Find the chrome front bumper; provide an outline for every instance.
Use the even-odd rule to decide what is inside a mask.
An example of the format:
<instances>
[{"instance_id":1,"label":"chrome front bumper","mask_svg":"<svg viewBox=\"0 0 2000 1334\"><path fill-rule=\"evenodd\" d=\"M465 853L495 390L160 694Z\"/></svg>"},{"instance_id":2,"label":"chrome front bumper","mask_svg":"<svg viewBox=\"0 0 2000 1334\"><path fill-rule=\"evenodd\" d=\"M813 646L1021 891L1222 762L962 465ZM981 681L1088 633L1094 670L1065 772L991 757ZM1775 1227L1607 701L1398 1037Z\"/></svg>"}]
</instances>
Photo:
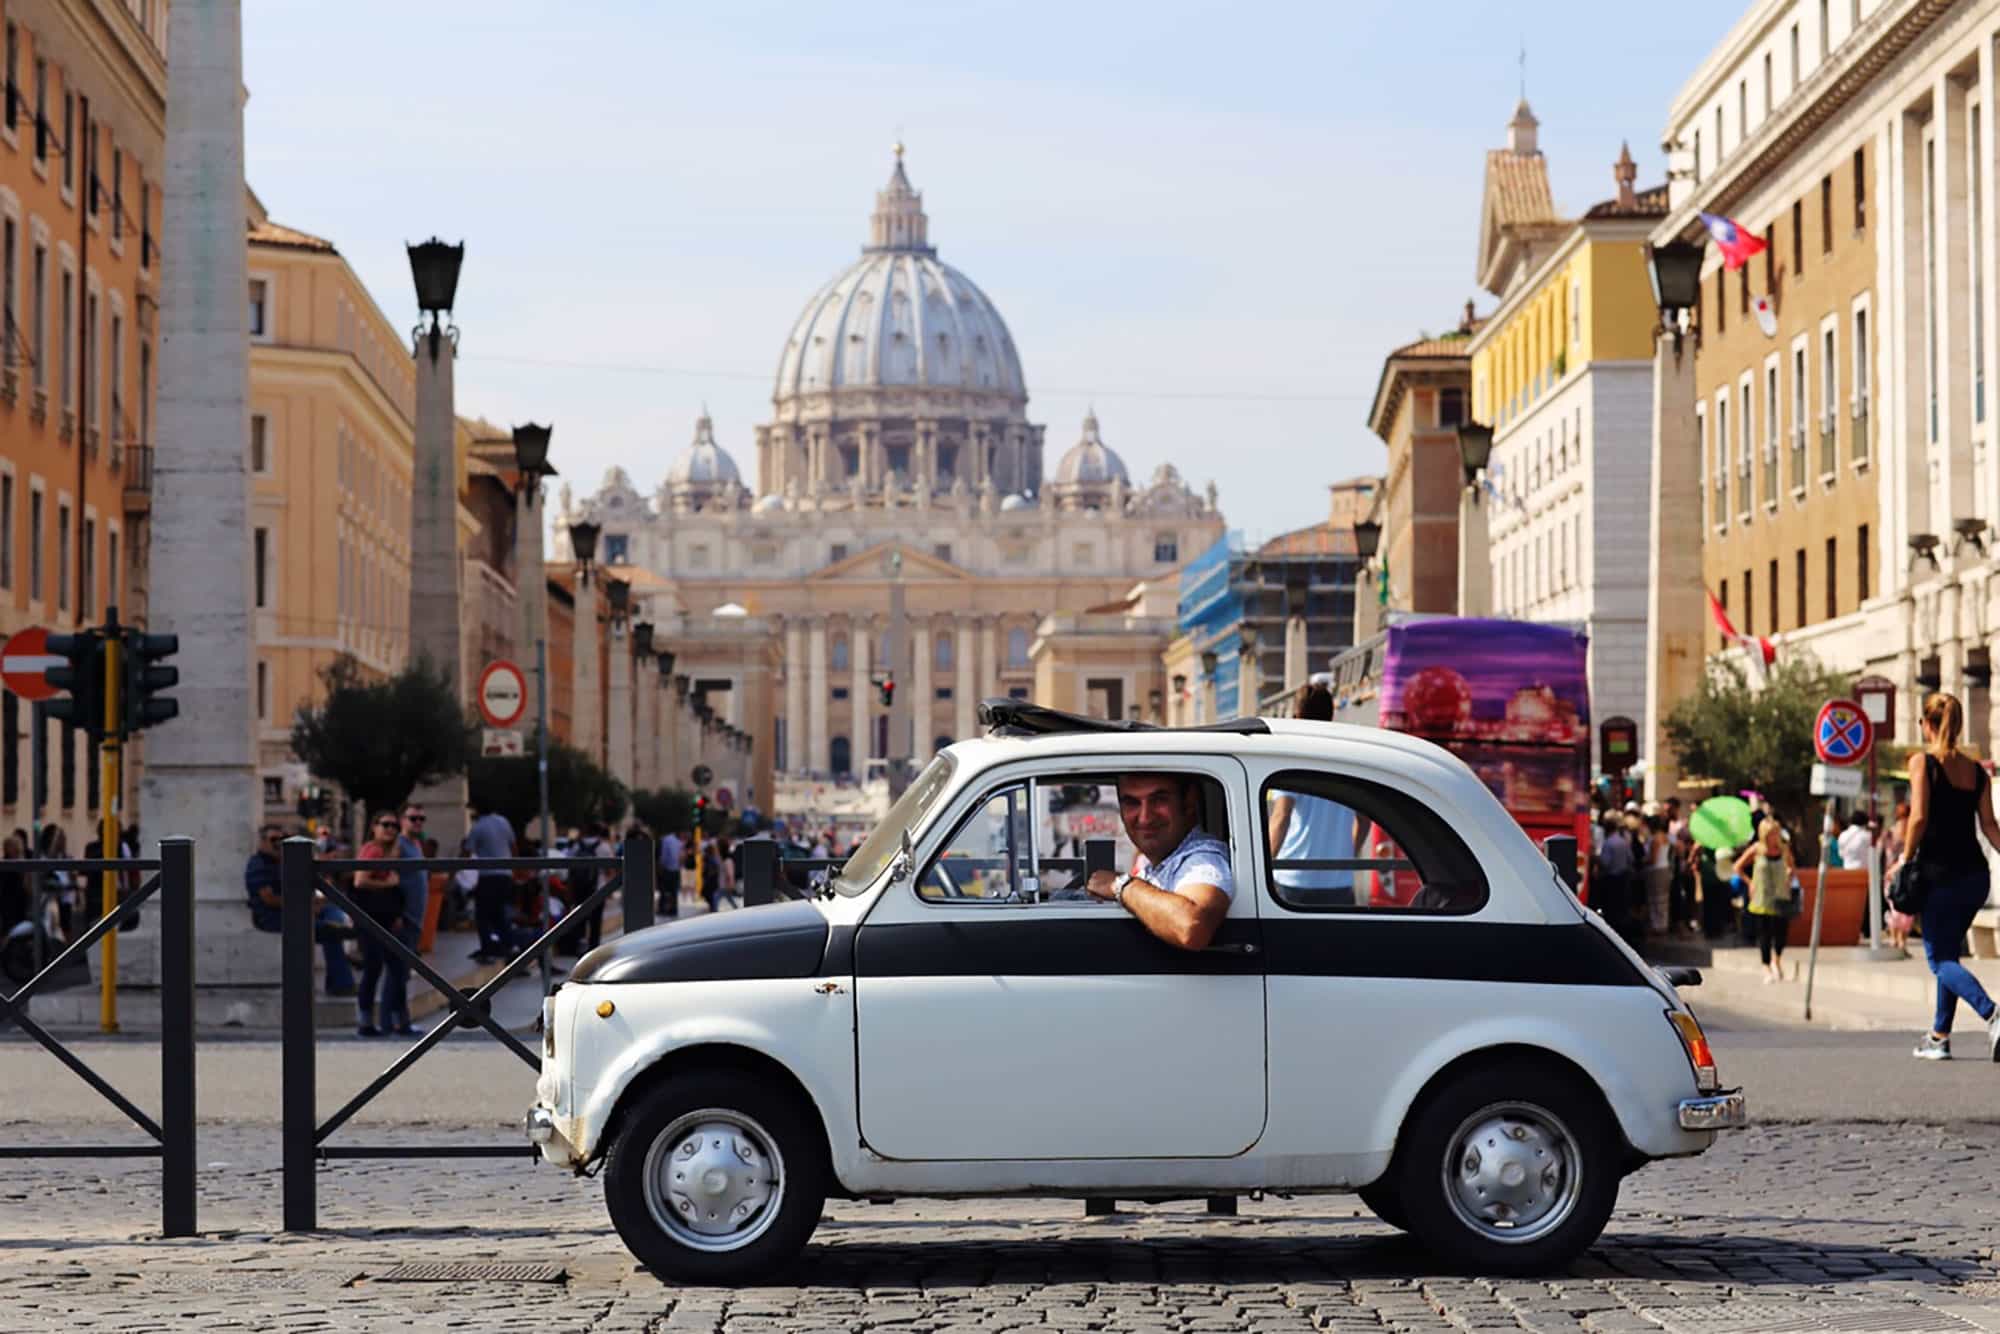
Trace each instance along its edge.
<instances>
[{"instance_id":1,"label":"chrome front bumper","mask_svg":"<svg viewBox=\"0 0 2000 1334\"><path fill-rule=\"evenodd\" d=\"M1678 1124L1684 1130L1707 1131L1741 1128L1747 1125L1747 1111L1744 1095L1740 1089L1713 1095L1684 1099L1678 1103Z\"/></svg>"},{"instance_id":2,"label":"chrome front bumper","mask_svg":"<svg viewBox=\"0 0 2000 1334\"><path fill-rule=\"evenodd\" d=\"M547 1108L537 1105L529 1109L523 1119L523 1129L528 1141L538 1146L548 1144L556 1138L556 1128L554 1116Z\"/></svg>"}]
</instances>

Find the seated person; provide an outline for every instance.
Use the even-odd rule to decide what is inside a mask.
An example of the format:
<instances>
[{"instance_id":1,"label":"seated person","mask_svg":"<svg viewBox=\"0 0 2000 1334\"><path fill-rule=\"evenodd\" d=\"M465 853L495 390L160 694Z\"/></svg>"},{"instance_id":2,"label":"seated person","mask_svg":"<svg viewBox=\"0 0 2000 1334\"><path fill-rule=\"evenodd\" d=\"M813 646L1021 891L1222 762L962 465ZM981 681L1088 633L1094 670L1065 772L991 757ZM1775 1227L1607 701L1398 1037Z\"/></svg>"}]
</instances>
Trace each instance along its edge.
<instances>
[{"instance_id":1,"label":"seated person","mask_svg":"<svg viewBox=\"0 0 2000 1334\"><path fill-rule=\"evenodd\" d=\"M279 933L283 928L280 864L280 849L285 835L276 826L266 826L260 831L259 843L246 864L244 879L253 926L260 931ZM314 892L314 938L322 946L325 962L325 982L329 996L354 996L355 986L352 970L342 942L349 933L346 915L325 902L324 896Z\"/></svg>"},{"instance_id":2,"label":"seated person","mask_svg":"<svg viewBox=\"0 0 2000 1334\"><path fill-rule=\"evenodd\" d=\"M1091 895L1116 902L1163 942L1191 951L1206 949L1226 916L1234 890L1229 848L1223 841L1199 828L1199 781L1189 775L1139 772L1122 776L1117 783L1119 811L1127 834L1140 854L1132 874L1096 871L1086 883Z\"/></svg>"}]
</instances>

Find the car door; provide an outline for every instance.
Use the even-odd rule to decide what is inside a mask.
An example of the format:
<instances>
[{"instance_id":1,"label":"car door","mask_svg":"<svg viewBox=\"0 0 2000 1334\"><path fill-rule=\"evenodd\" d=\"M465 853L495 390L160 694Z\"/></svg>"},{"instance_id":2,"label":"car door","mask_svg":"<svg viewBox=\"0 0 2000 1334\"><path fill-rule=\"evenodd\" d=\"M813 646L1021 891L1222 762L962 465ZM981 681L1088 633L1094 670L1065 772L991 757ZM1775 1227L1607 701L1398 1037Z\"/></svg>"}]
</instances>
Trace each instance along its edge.
<instances>
[{"instance_id":1,"label":"car door","mask_svg":"<svg viewBox=\"0 0 2000 1334\"><path fill-rule=\"evenodd\" d=\"M1228 1157L1245 1152L1261 1136L1266 1114L1265 1001L1255 893L1236 892L1225 924L1209 950L1190 953L1162 943L1116 904L1073 895L1084 871L1082 858L1056 858L1047 851L1046 794L1085 764L1001 770L964 793L916 849L912 876L888 887L856 934L855 953L859 1120L865 1144L888 1159L931 1160ZM1245 772L1230 758L1186 756L1123 765L1193 774L1206 794L1205 826L1225 825L1235 878L1250 884L1251 832Z\"/></svg>"}]
</instances>

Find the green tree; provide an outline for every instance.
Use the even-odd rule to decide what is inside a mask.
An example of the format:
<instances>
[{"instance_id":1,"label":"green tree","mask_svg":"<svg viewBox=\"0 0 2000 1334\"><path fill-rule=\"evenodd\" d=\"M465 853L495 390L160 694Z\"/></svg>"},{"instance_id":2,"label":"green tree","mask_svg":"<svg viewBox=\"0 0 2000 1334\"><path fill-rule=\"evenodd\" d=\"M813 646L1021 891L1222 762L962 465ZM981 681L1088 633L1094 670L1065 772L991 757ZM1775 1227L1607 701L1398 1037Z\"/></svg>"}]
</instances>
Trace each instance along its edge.
<instances>
[{"instance_id":1,"label":"green tree","mask_svg":"<svg viewBox=\"0 0 2000 1334\"><path fill-rule=\"evenodd\" d=\"M677 787L635 791L630 795L634 817L649 828L657 837L669 832L692 828L694 793Z\"/></svg>"},{"instance_id":2,"label":"green tree","mask_svg":"<svg viewBox=\"0 0 2000 1334\"><path fill-rule=\"evenodd\" d=\"M1665 732L1685 772L1720 780L1723 793L1748 788L1763 793L1779 816L1795 831L1813 831L1806 819L1817 800L1808 794L1810 767L1815 761L1813 726L1820 707L1829 699L1846 695L1852 682L1849 676L1828 670L1809 654L1788 654L1774 663L1762 688L1753 687L1741 666L1728 659L1711 660L1700 690L1678 703L1665 721Z\"/></svg>"},{"instance_id":3,"label":"green tree","mask_svg":"<svg viewBox=\"0 0 2000 1334\"><path fill-rule=\"evenodd\" d=\"M584 826L600 820L614 827L627 809L628 795L623 785L582 751L552 737L549 750L549 791L552 821L559 830ZM529 733L523 757L474 757L467 768L469 795L474 802L505 815L514 826L528 837L539 837L539 787L537 765L537 733Z\"/></svg>"},{"instance_id":4,"label":"green tree","mask_svg":"<svg viewBox=\"0 0 2000 1334\"><path fill-rule=\"evenodd\" d=\"M291 728L290 748L314 775L337 784L368 811L400 806L418 788L463 772L474 749L475 723L463 707L445 674L422 657L387 678L369 678L355 659L343 653L320 672L326 695L317 705L301 705Z\"/></svg>"}]
</instances>

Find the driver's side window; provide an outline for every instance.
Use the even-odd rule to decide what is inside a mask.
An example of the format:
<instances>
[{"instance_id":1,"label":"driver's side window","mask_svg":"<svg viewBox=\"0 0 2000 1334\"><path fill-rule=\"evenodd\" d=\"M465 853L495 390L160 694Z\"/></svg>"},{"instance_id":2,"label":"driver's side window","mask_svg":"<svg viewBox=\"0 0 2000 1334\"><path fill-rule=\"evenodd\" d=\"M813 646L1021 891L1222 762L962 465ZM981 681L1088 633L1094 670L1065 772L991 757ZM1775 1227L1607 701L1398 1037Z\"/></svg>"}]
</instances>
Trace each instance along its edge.
<instances>
[{"instance_id":1,"label":"driver's side window","mask_svg":"<svg viewBox=\"0 0 2000 1334\"><path fill-rule=\"evenodd\" d=\"M986 795L961 822L916 880L916 892L921 900L934 903L977 902L1024 905L1057 902L1094 902L1083 886L1092 866L1113 867L1130 854L1118 839L1103 836L1117 824L1114 791L1108 780L1064 774L1039 777L1007 785Z\"/></svg>"},{"instance_id":2,"label":"driver's side window","mask_svg":"<svg viewBox=\"0 0 2000 1334\"><path fill-rule=\"evenodd\" d=\"M937 901L972 899L1001 902L1024 900L1032 882L1032 866L1026 816L1026 786L1012 785L990 796L961 824L918 881L919 898Z\"/></svg>"}]
</instances>

